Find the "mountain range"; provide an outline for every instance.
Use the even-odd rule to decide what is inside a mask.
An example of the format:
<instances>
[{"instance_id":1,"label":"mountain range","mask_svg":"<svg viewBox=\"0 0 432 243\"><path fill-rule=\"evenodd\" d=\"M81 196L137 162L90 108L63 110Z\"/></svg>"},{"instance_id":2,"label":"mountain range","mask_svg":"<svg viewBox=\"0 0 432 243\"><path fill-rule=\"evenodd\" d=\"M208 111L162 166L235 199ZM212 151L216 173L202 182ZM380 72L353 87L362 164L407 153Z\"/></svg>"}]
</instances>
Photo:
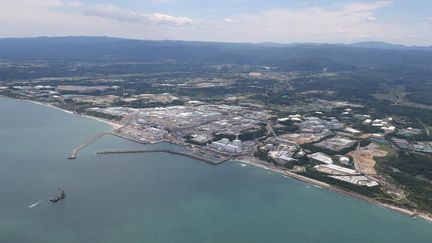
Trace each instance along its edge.
<instances>
[{"instance_id":1,"label":"mountain range","mask_svg":"<svg viewBox=\"0 0 432 243\"><path fill-rule=\"evenodd\" d=\"M202 64L229 64L274 66L286 71L318 71L324 69L338 71L346 71L364 68L379 69L383 68L404 69L410 68L411 71L426 72L432 72L432 47L408 46L391 44L382 42L364 42L352 44L298 43L289 44L267 43L254 44L250 43L229 43L182 41L160 41L136 40L106 37L47 37L25 38L6 38L0 39L0 60L29 61L138 61L161 62L176 62Z\"/></svg>"}]
</instances>

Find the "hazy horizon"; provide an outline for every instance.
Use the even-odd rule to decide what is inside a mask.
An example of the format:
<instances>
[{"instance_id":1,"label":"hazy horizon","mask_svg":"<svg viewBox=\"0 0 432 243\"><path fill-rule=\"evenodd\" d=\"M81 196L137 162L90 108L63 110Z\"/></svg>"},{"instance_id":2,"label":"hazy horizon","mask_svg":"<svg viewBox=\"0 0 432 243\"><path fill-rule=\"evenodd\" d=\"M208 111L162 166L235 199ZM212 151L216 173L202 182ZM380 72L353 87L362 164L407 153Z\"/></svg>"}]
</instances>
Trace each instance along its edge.
<instances>
[{"instance_id":1,"label":"hazy horizon","mask_svg":"<svg viewBox=\"0 0 432 243\"><path fill-rule=\"evenodd\" d=\"M0 0L0 26L2 30L0 37L75 36L110 36L120 38L148 40L172 40L246 43L297 43L301 42L337 44L375 41L409 45L432 46L432 15L428 10L432 8L432 2L421 0L330 1L326 0L305 1L257 0L242 0L210 2L193 0L151 0L147 1L91 0L42 0L38 1L28 0Z\"/></svg>"},{"instance_id":2,"label":"hazy horizon","mask_svg":"<svg viewBox=\"0 0 432 243\"><path fill-rule=\"evenodd\" d=\"M238 44L267 45L265 44L273 45L279 45L283 46L296 45L308 45L306 44L315 45L344 45L369 44L379 44L399 46L410 47L432 47L432 45L414 45L399 43L395 43L378 40L363 41L353 42L294 42L274 42L270 41L264 42L229 41L209 41L193 40L171 39L147 39L120 37L113 36L93 35L70 35L46 36L43 35L39 36L34 36L12 37L0 37L0 40L13 39L24 39L63 38L105 38L109 39L132 40L140 41L171 42L192 42L215 43Z\"/></svg>"}]
</instances>

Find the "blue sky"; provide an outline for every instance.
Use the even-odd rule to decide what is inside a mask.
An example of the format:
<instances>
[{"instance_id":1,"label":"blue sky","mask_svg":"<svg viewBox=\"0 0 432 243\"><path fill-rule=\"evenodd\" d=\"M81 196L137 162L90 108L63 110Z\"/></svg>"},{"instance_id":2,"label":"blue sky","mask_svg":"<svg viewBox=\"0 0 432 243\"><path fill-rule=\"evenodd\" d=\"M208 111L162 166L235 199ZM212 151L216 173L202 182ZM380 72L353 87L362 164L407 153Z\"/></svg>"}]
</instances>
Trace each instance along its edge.
<instances>
[{"instance_id":1,"label":"blue sky","mask_svg":"<svg viewBox=\"0 0 432 243\"><path fill-rule=\"evenodd\" d=\"M279 42L283 43L306 42L349 43L363 41L383 41L413 45L432 45L432 1L422 0L302 0L221 0L208 1L198 0L68 0L0 0L0 37L91 35L100 35L141 39L166 39L241 42Z\"/></svg>"},{"instance_id":2,"label":"blue sky","mask_svg":"<svg viewBox=\"0 0 432 243\"><path fill-rule=\"evenodd\" d=\"M370 0L357 1L325 0L234 0L216 0L212 1L198 0L149 0L145 1L129 0L83 0L82 3L97 4L112 4L137 11L146 12L167 12L176 15L185 15L197 18L204 18L208 17L217 18L223 15L232 15L257 12L268 9L277 8L281 8L302 9L300 8L319 6L325 8L330 8L334 6L341 5L351 2L368 3L373 3L378 1ZM427 17L431 17L432 13L432 1L424 0L395 0L392 5L376 12L383 17L390 18L404 18Z\"/></svg>"}]
</instances>

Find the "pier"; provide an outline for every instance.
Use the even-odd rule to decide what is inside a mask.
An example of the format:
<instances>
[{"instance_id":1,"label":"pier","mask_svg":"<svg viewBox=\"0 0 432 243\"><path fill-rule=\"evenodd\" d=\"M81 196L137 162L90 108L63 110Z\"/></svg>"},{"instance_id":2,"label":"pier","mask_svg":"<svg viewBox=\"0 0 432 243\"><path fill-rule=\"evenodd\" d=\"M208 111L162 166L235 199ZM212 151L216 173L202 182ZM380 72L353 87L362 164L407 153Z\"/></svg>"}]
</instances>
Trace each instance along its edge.
<instances>
[{"instance_id":1,"label":"pier","mask_svg":"<svg viewBox=\"0 0 432 243\"><path fill-rule=\"evenodd\" d=\"M202 161L210 164L215 165L221 164L231 159L231 156L222 156L210 150L203 151L199 150L190 151L178 151L167 149L147 149L145 150L118 150L102 151L95 153L100 155L107 154L117 154L140 153L166 153L183 156ZM139 141L122 134L110 132L107 132L98 134L94 137L72 150L72 151L68 157L68 159L72 160L77 158L78 153L83 149L92 144L105 135L112 135L124 139L131 141L136 142L143 144L147 144L149 143Z\"/></svg>"},{"instance_id":2,"label":"pier","mask_svg":"<svg viewBox=\"0 0 432 243\"><path fill-rule=\"evenodd\" d=\"M121 150L105 151L97 152L97 154L118 154L139 153L167 153L171 154L184 156L195 159L203 161L210 164L215 165L221 164L231 159L226 157L220 158L216 158L218 157L211 158L207 155L208 156L202 156L198 154L195 152L183 152L164 149L156 149L154 150Z\"/></svg>"},{"instance_id":3,"label":"pier","mask_svg":"<svg viewBox=\"0 0 432 243\"><path fill-rule=\"evenodd\" d=\"M92 144L105 135L110 134L112 133L101 133L99 134L98 134L94 137L87 141L83 144L82 144L76 148L72 150L72 151L68 157L68 159L73 160L71 159L76 159L77 156L80 151L81 150L88 146Z\"/></svg>"}]
</instances>

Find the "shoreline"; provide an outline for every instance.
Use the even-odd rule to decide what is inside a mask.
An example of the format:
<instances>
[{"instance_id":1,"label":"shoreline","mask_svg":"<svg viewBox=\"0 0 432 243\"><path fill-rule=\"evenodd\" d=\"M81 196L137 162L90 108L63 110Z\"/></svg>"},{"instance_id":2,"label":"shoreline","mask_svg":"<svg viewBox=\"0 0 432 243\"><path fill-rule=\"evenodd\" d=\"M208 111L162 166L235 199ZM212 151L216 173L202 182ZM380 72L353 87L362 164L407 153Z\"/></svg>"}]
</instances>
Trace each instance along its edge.
<instances>
[{"instance_id":1,"label":"shoreline","mask_svg":"<svg viewBox=\"0 0 432 243\"><path fill-rule=\"evenodd\" d=\"M44 103L37 101L22 99L25 101L27 101L34 104L45 106L61 111L69 114L75 114L71 111L70 111L57 107L53 105Z\"/></svg>"},{"instance_id":2,"label":"shoreline","mask_svg":"<svg viewBox=\"0 0 432 243\"><path fill-rule=\"evenodd\" d=\"M6 98L22 100L28 102L39 105L45 106L51 108L67 113L67 114L76 115L83 117L101 122L107 124L111 126L113 130L116 130L124 126L123 124L118 123L108 120L101 118L83 114L75 113L71 111L55 106L51 104L41 102L32 100L15 98L4 96L0 96Z\"/></svg>"},{"instance_id":3,"label":"shoreline","mask_svg":"<svg viewBox=\"0 0 432 243\"><path fill-rule=\"evenodd\" d=\"M109 125L115 130L119 129L125 125L118 123L101 118L87 115L74 113L75 114L79 115L86 118L98 121Z\"/></svg>"},{"instance_id":4,"label":"shoreline","mask_svg":"<svg viewBox=\"0 0 432 243\"><path fill-rule=\"evenodd\" d=\"M233 162L241 163L253 166L259 168L274 172L290 178L328 190L332 192L339 193L346 196L362 201L381 208L387 209L400 214L413 218L419 218L431 223L432 223L432 215L425 212L419 212L409 209L401 207L378 201L374 199L356 192L346 190L318 180L301 175L267 163L263 161L253 158L242 158L235 160ZM257 162L251 161L253 160Z\"/></svg>"},{"instance_id":5,"label":"shoreline","mask_svg":"<svg viewBox=\"0 0 432 243\"><path fill-rule=\"evenodd\" d=\"M240 157L237 159L233 159L228 161L250 165L262 169L268 170L299 181L325 189L329 191L339 193L346 196L363 201L370 204L393 211L412 218L419 218L431 223L432 223L432 215L425 212L420 212L378 201L377 200L361 194L334 186L330 184L289 171L288 170L268 163L253 157ZM32 100L9 97L0 95L2 97L30 102L34 104L46 106L70 114L74 114L83 117L101 122L110 125L114 131L124 126L125 125L101 118L88 115L80 114L57 107L53 105ZM128 140L141 144L140 142L129 137ZM181 146L186 146L181 144L175 144ZM121 138L125 139L127 138L123 137Z\"/></svg>"}]
</instances>

